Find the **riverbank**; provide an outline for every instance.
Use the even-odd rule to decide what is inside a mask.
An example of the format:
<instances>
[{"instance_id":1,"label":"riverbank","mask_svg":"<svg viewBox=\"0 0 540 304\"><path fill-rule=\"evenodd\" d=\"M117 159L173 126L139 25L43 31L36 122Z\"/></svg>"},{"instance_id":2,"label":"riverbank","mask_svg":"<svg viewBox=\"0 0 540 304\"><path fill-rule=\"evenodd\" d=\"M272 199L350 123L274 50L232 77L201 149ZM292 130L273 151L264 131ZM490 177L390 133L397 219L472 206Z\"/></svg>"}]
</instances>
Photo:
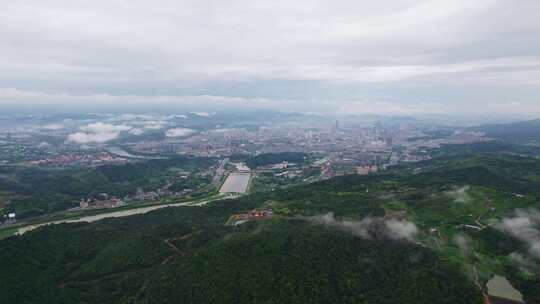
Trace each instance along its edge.
<instances>
[{"instance_id":1,"label":"riverbank","mask_svg":"<svg viewBox=\"0 0 540 304\"><path fill-rule=\"evenodd\" d=\"M217 195L215 196L194 200L175 203L168 203L148 205L130 206L120 209L111 209L101 210L101 212L90 214L82 214L67 216L63 218L27 224L0 229L0 239L15 235L20 235L46 225L66 223L87 222L92 222L107 218L124 217L139 214L144 214L156 210L169 207L179 207L202 206L215 201L233 198L233 196L227 195Z\"/></svg>"}]
</instances>

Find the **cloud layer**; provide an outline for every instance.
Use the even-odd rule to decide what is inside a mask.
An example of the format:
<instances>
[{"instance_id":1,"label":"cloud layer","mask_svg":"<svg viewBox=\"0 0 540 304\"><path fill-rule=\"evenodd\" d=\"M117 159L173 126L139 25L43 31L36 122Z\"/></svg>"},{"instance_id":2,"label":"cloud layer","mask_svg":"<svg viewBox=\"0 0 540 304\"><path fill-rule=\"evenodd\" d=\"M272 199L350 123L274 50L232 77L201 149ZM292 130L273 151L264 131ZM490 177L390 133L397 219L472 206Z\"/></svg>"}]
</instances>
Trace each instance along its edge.
<instances>
[{"instance_id":1,"label":"cloud layer","mask_svg":"<svg viewBox=\"0 0 540 304\"><path fill-rule=\"evenodd\" d=\"M540 86L540 21L536 14L540 9L539 1L481 0L474 1L406 0L376 1L340 0L336 1L310 0L264 2L243 0L221 1L198 0L149 2L116 0L102 1L43 0L39 1L6 1L0 11L0 84L0 104L16 104L19 100L73 103L109 99L118 105L138 100L151 107L153 98L167 98L167 102L178 104L191 103L195 100L208 105L241 99L258 107L310 108L310 104L322 104L317 111L357 112L385 109L390 112L432 112L480 110L488 103L490 112L505 113L509 109L516 113L540 113L537 98Z\"/></svg>"}]
</instances>

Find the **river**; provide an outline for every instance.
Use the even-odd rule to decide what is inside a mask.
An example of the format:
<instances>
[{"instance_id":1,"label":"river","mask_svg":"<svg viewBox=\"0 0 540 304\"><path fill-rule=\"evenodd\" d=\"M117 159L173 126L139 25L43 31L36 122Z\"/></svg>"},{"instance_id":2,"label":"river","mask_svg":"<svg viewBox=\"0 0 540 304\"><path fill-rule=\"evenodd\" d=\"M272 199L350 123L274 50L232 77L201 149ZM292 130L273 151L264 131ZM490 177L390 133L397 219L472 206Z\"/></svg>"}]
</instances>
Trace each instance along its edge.
<instances>
[{"instance_id":1,"label":"river","mask_svg":"<svg viewBox=\"0 0 540 304\"><path fill-rule=\"evenodd\" d=\"M218 198L214 199L205 200L200 202L187 202L168 204L159 205L136 208L125 210L116 211L93 215L88 216L84 216L80 218L74 219L67 219L54 221L38 224L19 227L16 234L21 235L27 232L46 225L55 224L67 223L88 222L94 222L103 219L107 218L111 218L124 217L139 214L144 214L156 210L163 208L169 207L188 206L201 206L213 201L216 201L225 198ZM232 198L231 196L226 198Z\"/></svg>"}]
</instances>

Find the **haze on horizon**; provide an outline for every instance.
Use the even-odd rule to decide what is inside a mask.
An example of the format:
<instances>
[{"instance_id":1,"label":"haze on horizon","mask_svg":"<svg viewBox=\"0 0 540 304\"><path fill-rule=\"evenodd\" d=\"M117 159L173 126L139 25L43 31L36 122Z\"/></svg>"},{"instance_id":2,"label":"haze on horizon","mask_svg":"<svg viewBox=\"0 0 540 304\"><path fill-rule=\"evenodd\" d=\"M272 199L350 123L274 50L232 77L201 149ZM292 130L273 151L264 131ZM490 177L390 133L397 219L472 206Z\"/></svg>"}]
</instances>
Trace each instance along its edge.
<instances>
[{"instance_id":1,"label":"haze on horizon","mask_svg":"<svg viewBox=\"0 0 540 304\"><path fill-rule=\"evenodd\" d=\"M405 115L434 114L507 115L523 117L540 116L540 17L540 2L535 0L513 1L507 0L443 1L425 0L359 1L221 1L193 0L152 2L148 1L122 1L38 0L32 1L4 1L0 7L0 108L39 105L43 107L63 105L80 106L125 107L127 111L135 106L151 108L160 105L212 108L249 108L324 113L368 113Z\"/></svg>"}]
</instances>

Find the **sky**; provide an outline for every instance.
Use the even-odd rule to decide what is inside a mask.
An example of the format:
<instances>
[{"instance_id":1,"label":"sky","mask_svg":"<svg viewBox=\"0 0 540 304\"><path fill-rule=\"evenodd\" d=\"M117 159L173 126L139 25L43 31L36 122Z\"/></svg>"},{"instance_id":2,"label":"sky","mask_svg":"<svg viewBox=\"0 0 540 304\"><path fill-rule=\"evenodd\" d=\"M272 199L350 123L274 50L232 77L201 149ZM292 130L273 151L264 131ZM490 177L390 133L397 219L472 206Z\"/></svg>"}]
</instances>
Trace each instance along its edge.
<instances>
[{"instance_id":1,"label":"sky","mask_svg":"<svg viewBox=\"0 0 540 304\"><path fill-rule=\"evenodd\" d=\"M357 0L286 0L261 1L247 0L170 0L152 1L130 0L19 0L0 2L0 108L29 106L54 107L59 105L108 107L113 106L129 110L138 107L151 109L156 106L197 107L206 110L226 108L265 109L320 113L424 115L428 114L485 115L540 117L540 1L534 0L390 0L371 1Z\"/></svg>"}]
</instances>

